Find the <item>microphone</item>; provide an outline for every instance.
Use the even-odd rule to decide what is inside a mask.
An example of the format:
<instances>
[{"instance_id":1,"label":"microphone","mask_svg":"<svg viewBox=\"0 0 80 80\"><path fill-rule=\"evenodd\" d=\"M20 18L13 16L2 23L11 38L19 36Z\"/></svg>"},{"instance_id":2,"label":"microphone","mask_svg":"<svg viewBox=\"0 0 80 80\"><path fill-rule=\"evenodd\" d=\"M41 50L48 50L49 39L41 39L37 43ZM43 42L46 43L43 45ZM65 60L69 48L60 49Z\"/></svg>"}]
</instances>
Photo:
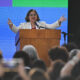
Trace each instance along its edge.
<instances>
[{"instance_id":1,"label":"microphone","mask_svg":"<svg viewBox=\"0 0 80 80\"><path fill-rule=\"evenodd\" d=\"M35 21L35 25L40 29L40 27Z\"/></svg>"},{"instance_id":2,"label":"microphone","mask_svg":"<svg viewBox=\"0 0 80 80\"><path fill-rule=\"evenodd\" d=\"M41 28L46 28L41 26L39 26L35 21L35 25L40 29Z\"/></svg>"},{"instance_id":3,"label":"microphone","mask_svg":"<svg viewBox=\"0 0 80 80\"><path fill-rule=\"evenodd\" d=\"M60 32L63 33L61 34L68 35L68 33L64 32Z\"/></svg>"},{"instance_id":4,"label":"microphone","mask_svg":"<svg viewBox=\"0 0 80 80\"><path fill-rule=\"evenodd\" d=\"M66 36L69 34L65 32L61 32L64 36L64 43L66 43Z\"/></svg>"}]
</instances>

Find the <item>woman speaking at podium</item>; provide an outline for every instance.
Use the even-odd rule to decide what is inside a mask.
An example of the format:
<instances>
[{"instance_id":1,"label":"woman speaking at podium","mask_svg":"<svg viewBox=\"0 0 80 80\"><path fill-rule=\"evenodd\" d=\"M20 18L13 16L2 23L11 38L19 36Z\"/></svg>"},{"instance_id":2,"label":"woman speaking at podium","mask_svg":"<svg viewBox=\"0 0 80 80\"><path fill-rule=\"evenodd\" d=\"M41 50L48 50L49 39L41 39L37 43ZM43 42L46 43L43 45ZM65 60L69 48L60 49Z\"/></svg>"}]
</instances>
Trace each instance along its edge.
<instances>
[{"instance_id":1,"label":"woman speaking at podium","mask_svg":"<svg viewBox=\"0 0 80 80\"><path fill-rule=\"evenodd\" d=\"M49 29L55 29L60 26L62 22L66 20L67 19L63 16L61 16L59 20L51 24L47 24L46 22L42 21L41 22L37 12L35 11L37 10L32 9L30 10L29 10L25 18L26 22L25 23L21 23L18 27L15 26L9 18L8 20L8 24L11 30L16 33L20 30L18 29L42 29L40 28Z\"/></svg>"}]
</instances>

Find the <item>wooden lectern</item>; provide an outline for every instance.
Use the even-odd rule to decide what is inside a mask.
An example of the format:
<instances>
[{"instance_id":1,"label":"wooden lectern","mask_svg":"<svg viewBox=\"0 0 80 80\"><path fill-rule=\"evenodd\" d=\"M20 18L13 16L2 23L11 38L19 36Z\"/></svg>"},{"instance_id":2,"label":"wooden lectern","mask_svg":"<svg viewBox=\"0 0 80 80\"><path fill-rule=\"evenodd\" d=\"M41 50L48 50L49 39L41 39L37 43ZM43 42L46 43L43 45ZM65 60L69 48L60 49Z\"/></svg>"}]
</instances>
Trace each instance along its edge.
<instances>
[{"instance_id":1,"label":"wooden lectern","mask_svg":"<svg viewBox=\"0 0 80 80\"><path fill-rule=\"evenodd\" d=\"M37 48L38 54L41 59L45 62L48 67L50 63L49 61L48 54L48 50L52 47L58 45L60 45L61 31L62 30L58 30L46 29L23 29L19 30L19 31L16 36L15 41L16 49L17 51L22 49L24 46L25 45L31 44L32 45L36 48Z\"/></svg>"}]
</instances>

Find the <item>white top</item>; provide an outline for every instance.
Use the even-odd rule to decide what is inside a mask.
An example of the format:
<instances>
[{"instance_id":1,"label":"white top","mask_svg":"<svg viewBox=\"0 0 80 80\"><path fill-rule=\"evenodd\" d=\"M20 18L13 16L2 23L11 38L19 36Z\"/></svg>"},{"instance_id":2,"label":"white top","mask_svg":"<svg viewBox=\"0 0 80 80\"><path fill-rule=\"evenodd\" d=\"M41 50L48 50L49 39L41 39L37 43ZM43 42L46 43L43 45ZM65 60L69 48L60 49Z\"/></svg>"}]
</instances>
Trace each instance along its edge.
<instances>
[{"instance_id":1,"label":"white top","mask_svg":"<svg viewBox=\"0 0 80 80\"><path fill-rule=\"evenodd\" d=\"M36 29L39 29L40 26L40 28L43 27L45 29L55 29L60 26L58 21L55 22L51 24L46 24L46 23L42 21L43 22L36 22L38 26L36 26ZM17 28L13 23L13 26L11 30L16 33L20 30L18 29L32 29L31 24L30 22L25 22L27 23L21 23Z\"/></svg>"}]
</instances>

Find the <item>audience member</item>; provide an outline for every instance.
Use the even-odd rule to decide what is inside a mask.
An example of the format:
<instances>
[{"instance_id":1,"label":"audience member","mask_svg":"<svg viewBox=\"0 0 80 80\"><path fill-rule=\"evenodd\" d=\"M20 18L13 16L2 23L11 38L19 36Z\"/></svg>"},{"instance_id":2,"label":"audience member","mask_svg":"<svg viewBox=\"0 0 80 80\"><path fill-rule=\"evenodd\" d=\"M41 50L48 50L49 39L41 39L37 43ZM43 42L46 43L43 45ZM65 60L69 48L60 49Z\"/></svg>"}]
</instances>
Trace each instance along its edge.
<instances>
[{"instance_id":1,"label":"audience member","mask_svg":"<svg viewBox=\"0 0 80 80\"><path fill-rule=\"evenodd\" d=\"M30 58L30 63L31 65L35 62L34 61L39 59L38 53L36 49L33 45L25 45L22 50L26 52L26 54L27 52Z\"/></svg>"},{"instance_id":2,"label":"audience member","mask_svg":"<svg viewBox=\"0 0 80 80\"><path fill-rule=\"evenodd\" d=\"M62 68L61 73L60 75L62 76L60 77L69 76L71 75L71 72L73 68L78 62L80 59L80 51L77 55L72 58L72 60L68 61L64 67ZM76 73L75 72L75 74L76 74Z\"/></svg>"},{"instance_id":3,"label":"audience member","mask_svg":"<svg viewBox=\"0 0 80 80\"><path fill-rule=\"evenodd\" d=\"M32 66L32 68L37 68L41 69L45 71L47 71L47 67L44 61L40 59L35 61L34 62Z\"/></svg>"},{"instance_id":4,"label":"audience member","mask_svg":"<svg viewBox=\"0 0 80 80\"><path fill-rule=\"evenodd\" d=\"M63 67L65 64L63 61L59 60L55 60L55 62L54 60L48 71L50 78L50 80L54 80L52 79L57 80L58 78L59 76L60 78L60 72Z\"/></svg>"},{"instance_id":5,"label":"audience member","mask_svg":"<svg viewBox=\"0 0 80 80\"><path fill-rule=\"evenodd\" d=\"M49 57L51 61L54 61L59 59L65 62L67 62L69 57L68 52L66 49L67 48L56 46L58 47L51 48L48 53Z\"/></svg>"},{"instance_id":6,"label":"audience member","mask_svg":"<svg viewBox=\"0 0 80 80\"><path fill-rule=\"evenodd\" d=\"M22 51L19 51L15 52L15 53L13 57L14 58L21 58L23 60L24 64L25 67L23 67L27 70L31 69L30 68L30 58L28 54L26 52Z\"/></svg>"}]
</instances>

